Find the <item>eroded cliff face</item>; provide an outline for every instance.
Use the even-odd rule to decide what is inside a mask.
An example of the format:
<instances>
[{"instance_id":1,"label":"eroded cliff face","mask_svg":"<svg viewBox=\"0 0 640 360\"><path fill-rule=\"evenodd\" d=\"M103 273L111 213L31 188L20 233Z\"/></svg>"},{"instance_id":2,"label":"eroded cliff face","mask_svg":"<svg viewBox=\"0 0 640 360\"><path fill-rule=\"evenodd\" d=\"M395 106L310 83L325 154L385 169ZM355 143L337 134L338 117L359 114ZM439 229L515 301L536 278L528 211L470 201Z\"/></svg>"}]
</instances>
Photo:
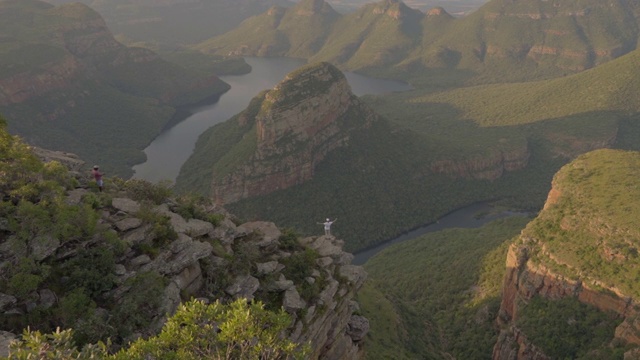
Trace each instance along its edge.
<instances>
[{"instance_id":1,"label":"eroded cliff face","mask_svg":"<svg viewBox=\"0 0 640 360\"><path fill-rule=\"evenodd\" d=\"M255 150L246 161L220 179L214 170L211 192L218 203L230 203L248 197L266 194L291 187L309 180L313 177L316 166L334 149L348 144L351 132L367 128L377 116L355 96L351 93L349 85L341 72L328 63L320 63L302 69L287 76L284 81L266 94L259 112L254 119L240 119L244 121L254 121L256 130L255 139Z\"/></svg>"},{"instance_id":2,"label":"eroded cliff face","mask_svg":"<svg viewBox=\"0 0 640 360\"><path fill-rule=\"evenodd\" d=\"M522 169L527 166L530 155L527 140L520 144L511 148L501 149L495 149L484 155L477 155L467 159L461 160L440 160L434 161L431 165L430 170L436 173L441 173L452 177L459 178L490 180L495 180L501 178L505 173Z\"/></svg>"},{"instance_id":3,"label":"eroded cliff face","mask_svg":"<svg viewBox=\"0 0 640 360\"><path fill-rule=\"evenodd\" d=\"M617 269L635 269L638 225L635 215L637 208L636 190L638 182L635 166L640 158L639 153L598 150L584 155L561 169L554 179L553 185L543 210L510 247L507 256L502 298L498 321L503 329L493 352L493 359L548 359L544 352L529 341L526 334L516 325L520 311L534 297L555 300L570 297L604 312L615 313L622 320L615 330L615 338L629 345L632 349L640 345L640 316L636 283L625 280L627 275L617 275L620 270L610 271L606 266ZM626 196L626 208L619 213L617 207L609 206L599 200Z\"/></svg>"},{"instance_id":4,"label":"eroded cliff face","mask_svg":"<svg viewBox=\"0 0 640 360\"><path fill-rule=\"evenodd\" d=\"M480 52L485 55L484 59L493 57L498 59L512 57L532 61L541 65L553 62L554 66L569 71L582 71L622 55L634 49L637 37L637 21L633 16L636 5L623 2L612 4L597 2L578 4L562 2L544 2L524 0L525 1L495 1L483 13L487 40L485 48ZM537 34L523 37L516 42L508 43L493 38L493 34L498 34L502 31L507 31L501 27L514 21L539 30ZM597 17L604 14L608 17L616 17L621 27L619 33L614 36L613 28L598 23ZM604 37L599 39L588 32L587 28L602 27L600 33ZM561 26L567 22L571 22L571 26ZM601 41L609 36L612 41Z\"/></svg>"}]
</instances>

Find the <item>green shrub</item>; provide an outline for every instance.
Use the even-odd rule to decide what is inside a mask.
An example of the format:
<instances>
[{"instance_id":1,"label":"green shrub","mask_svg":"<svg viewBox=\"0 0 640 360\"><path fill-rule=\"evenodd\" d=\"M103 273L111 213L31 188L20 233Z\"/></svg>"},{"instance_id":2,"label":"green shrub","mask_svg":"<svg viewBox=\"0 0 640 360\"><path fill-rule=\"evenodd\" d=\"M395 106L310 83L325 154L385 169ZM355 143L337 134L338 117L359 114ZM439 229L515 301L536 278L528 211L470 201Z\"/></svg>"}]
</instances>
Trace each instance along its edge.
<instances>
[{"instance_id":1,"label":"green shrub","mask_svg":"<svg viewBox=\"0 0 640 360\"><path fill-rule=\"evenodd\" d=\"M275 312L264 309L264 304L257 302L248 304L246 299L239 299L228 305L224 305L218 302L208 305L198 301L194 301L181 305L174 316L169 319L158 336L147 339L139 339L128 348L121 351L113 357L118 360L155 359L266 359L303 359L309 348L294 343L282 335L291 323L291 317L282 310Z\"/></svg>"},{"instance_id":2,"label":"green shrub","mask_svg":"<svg viewBox=\"0 0 640 360\"><path fill-rule=\"evenodd\" d=\"M110 324L116 327L120 336L125 338L134 332L143 329L149 325L154 314L155 316L163 298L164 289L167 284L167 279L154 272L148 272L136 275L125 283L131 288L124 296L120 302L113 310L113 316Z\"/></svg>"},{"instance_id":3,"label":"green shrub","mask_svg":"<svg viewBox=\"0 0 640 360\"><path fill-rule=\"evenodd\" d=\"M116 281L116 275L114 274L115 264L115 258L112 250L107 247L100 246L81 251L70 260L66 262L63 266L69 279L67 283L69 290L80 288L84 289L90 297L95 298L104 292L112 289Z\"/></svg>"},{"instance_id":4,"label":"green shrub","mask_svg":"<svg viewBox=\"0 0 640 360\"><path fill-rule=\"evenodd\" d=\"M38 289L39 285L49 277L51 270L50 266L37 263L31 258L24 257L20 259L15 267L12 271L12 274L8 281L8 289L10 293L20 299L24 299L33 292Z\"/></svg>"},{"instance_id":5,"label":"green shrub","mask_svg":"<svg viewBox=\"0 0 640 360\"><path fill-rule=\"evenodd\" d=\"M319 257L318 253L314 250L308 248L303 251L297 252L293 254L290 257L280 260L285 266L283 273L287 279L291 280L295 283L306 283L305 278L312 276L313 269L317 267L316 261Z\"/></svg>"},{"instance_id":6,"label":"green shrub","mask_svg":"<svg viewBox=\"0 0 640 360\"><path fill-rule=\"evenodd\" d=\"M167 181L162 181L157 184L151 183L145 180L137 179L130 179L125 182L124 188L132 199L139 201L149 201L154 204L158 205L164 202L168 198L172 196L171 182Z\"/></svg>"},{"instance_id":7,"label":"green shrub","mask_svg":"<svg viewBox=\"0 0 640 360\"><path fill-rule=\"evenodd\" d=\"M520 309L516 325L521 328L531 342L542 349L545 354L555 359L574 359L581 358L594 349L606 349L614 336L615 330L621 319L614 314L605 313L572 297L556 300L550 300L535 296L531 301Z\"/></svg>"},{"instance_id":8,"label":"green shrub","mask_svg":"<svg viewBox=\"0 0 640 360\"><path fill-rule=\"evenodd\" d=\"M204 210L207 200L203 196L194 194L189 194L183 195L177 199L177 208L173 211L180 215L185 219L197 219L207 221L211 223L215 226L219 226L221 222L224 218L224 214L216 214L209 213Z\"/></svg>"},{"instance_id":9,"label":"green shrub","mask_svg":"<svg viewBox=\"0 0 640 360\"><path fill-rule=\"evenodd\" d=\"M297 251L302 249L302 247L297 239L301 236L291 228L287 228L282 231L282 235L279 238L280 248L286 251Z\"/></svg>"}]
</instances>

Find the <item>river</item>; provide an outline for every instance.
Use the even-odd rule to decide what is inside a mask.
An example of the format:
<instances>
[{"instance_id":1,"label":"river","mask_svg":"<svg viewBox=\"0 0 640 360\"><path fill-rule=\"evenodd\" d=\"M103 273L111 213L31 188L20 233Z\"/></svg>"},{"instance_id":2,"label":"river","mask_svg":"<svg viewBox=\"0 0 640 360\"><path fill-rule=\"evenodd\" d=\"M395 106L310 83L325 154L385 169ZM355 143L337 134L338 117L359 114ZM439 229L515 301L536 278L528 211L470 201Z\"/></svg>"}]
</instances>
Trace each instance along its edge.
<instances>
[{"instance_id":1,"label":"river","mask_svg":"<svg viewBox=\"0 0 640 360\"><path fill-rule=\"evenodd\" d=\"M513 216L530 216L529 213L506 211L496 212L494 207L487 203L478 203L454 211L444 216L434 223L423 226L390 240L384 242L372 248L358 252L354 256L352 264L357 265L362 265L370 258L382 250L392 245L418 237L428 233L434 232L450 228L477 228L497 219Z\"/></svg>"},{"instance_id":2,"label":"river","mask_svg":"<svg viewBox=\"0 0 640 360\"><path fill-rule=\"evenodd\" d=\"M243 75L219 77L231 86L230 90L223 94L216 103L198 108L189 109L192 114L184 120L161 133L144 151L147 157L147 161L133 167L134 173L133 177L156 183L162 180L175 181L181 167L193 152L198 137L206 130L212 126L228 119L245 109L253 97L263 90L272 88L282 80L288 73L305 64L303 60L284 58L249 58L244 59L253 68L250 73ZM410 86L403 82L373 78L345 71L345 76L351 86L353 93L359 96L367 94L373 95L392 92L410 90Z\"/></svg>"}]
</instances>

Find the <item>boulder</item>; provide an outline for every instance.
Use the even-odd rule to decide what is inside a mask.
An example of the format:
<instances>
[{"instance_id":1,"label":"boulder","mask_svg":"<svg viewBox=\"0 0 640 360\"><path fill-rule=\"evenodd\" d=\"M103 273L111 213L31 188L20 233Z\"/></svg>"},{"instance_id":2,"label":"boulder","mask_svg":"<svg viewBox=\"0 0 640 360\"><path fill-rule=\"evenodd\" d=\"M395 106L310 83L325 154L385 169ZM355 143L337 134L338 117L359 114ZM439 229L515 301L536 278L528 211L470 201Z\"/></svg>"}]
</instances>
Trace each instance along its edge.
<instances>
[{"instance_id":1,"label":"boulder","mask_svg":"<svg viewBox=\"0 0 640 360\"><path fill-rule=\"evenodd\" d=\"M122 232L126 231L140 227L143 223L141 219L135 218L126 218L124 219L116 222L115 225L118 230Z\"/></svg>"},{"instance_id":2,"label":"boulder","mask_svg":"<svg viewBox=\"0 0 640 360\"><path fill-rule=\"evenodd\" d=\"M360 288L366 279L367 278L367 274L364 269L360 266L354 265L343 265L339 267L339 272L340 276L345 277L350 284L354 285L356 290Z\"/></svg>"},{"instance_id":3,"label":"boulder","mask_svg":"<svg viewBox=\"0 0 640 360\"><path fill-rule=\"evenodd\" d=\"M199 290L202 285L202 273L201 268L198 262L197 262L186 268L172 279L176 284L182 292L183 291L189 295L193 295Z\"/></svg>"},{"instance_id":4,"label":"boulder","mask_svg":"<svg viewBox=\"0 0 640 360\"><path fill-rule=\"evenodd\" d=\"M363 340L368 332L370 328L369 320L362 316L356 315L352 315L348 323L346 332L349 337L355 342L359 342Z\"/></svg>"},{"instance_id":5,"label":"boulder","mask_svg":"<svg viewBox=\"0 0 640 360\"><path fill-rule=\"evenodd\" d=\"M67 195L65 199L65 203L69 205L76 205L80 204L83 196L89 192L85 189L79 188L78 189L74 189L67 192Z\"/></svg>"},{"instance_id":6,"label":"boulder","mask_svg":"<svg viewBox=\"0 0 640 360\"><path fill-rule=\"evenodd\" d=\"M48 309L52 307L57 301L57 297L55 293L51 290L47 289L43 289L39 291L39 306L44 309Z\"/></svg>"},{"instance_id":7,"label":"boulder","mask_svg":"<svg viewBox=\"0 0 640 360\"><path fill-rule=\"evenodd\" d=\"M256 263L257 271L258 275L266 275L271 274L275 272L280 271L284 268L284 265L283 265L276 261L268 261L270 262L260 263Z\"/></svg>"},{"instance_id":8,"label":"boulder","mask_svg":"<svg viewBox=\"0 0 640 360\"><path fill-rule=\"evenodd\" d=\"M306 303L300 296L295 287L291 287L285 291L283 302L283 306L285 310L290 313L293 313L297 311L306 307Z\"/></svg>"},{"instance_id":9,"label":"boulder","mask_svg":"<svg viewBox=\"0 0 640 360\"><path fill-rule=\"evenodd\" d=\"M237 232L242 233L249 234L253 232L260 234L262 238L257 244L260 248L273 250L277 249L279 243L279 239L282 234L275 224L271 222L259 221L251 222L245 223L237 227Z\"/></svg>"},{"instance_id":10,"label":"boulder","mask_svg":"<svg viewBox=\"0 0 640 360\"><path fill-rule=\"evenodd\" d=\"M17 300L14 296L6 294L0 293L0 312L3 312L14 307L16 305L17 301Z\"/></svg>"},{"instance_id":11,"label":"boulder","mask_svg":"<svg viewBox=\"0 0 640 360\"><path fill-rule=\"evenodd\" d=\"M7 358L9 354L9 347L10 343L18 338L15 334L5 331L0 331L0 358Z\"/></svg>"},{"instance_id":12,"label":"boulder","mask_svg":"<svg viewBox=\"0 0 640 360\"><path fill-rule=\"evenodd\" d=\"M129 214L133 214L137 213L140 209L140 205L138 202L128 198L112 198L112 206L116 209L124 212Z\"/></svg>"},{"instance_id":13,"label":"boulder","mask_svg":"<svg viewBox=\"0 0 640 360\"><path fill-rule=\"evenodd\" d=\"M134 245L140 243L146 242L148 240L153 240L148 236L148 232L152 229L150 225L145 225L135 229L131 231L124 235L123 240L129 244Z\"/></svg>"},{"instance_id":14,"label":"boulder","mask_svg":"<svg viewBox=\"0 0 640 360\"><path fill-rule=\"evenodd\" d=\"M60 240L56 238L49 234L44 234L46 235L37 236L32 239L29 243L31 248L31 257L37 261L41 261L55 253L60 246Z\"/></svg>"},{"instance_id":15,"label":"boulder","mask_svg":"<svg viewBox=\"0 0 640 360\"><path fill-rule=\"evenodd\" d=\"M143 254L134 258L129 261L129 266L134 269L139 267L140 266L147 264L151 262L151 258L147 255Z\"/></svg>"},{"instance_id":16,"label":"boulder","mask_svg":"<svg viewBox=\"0 0 640 360\"><path fill-rule=\"evenodd\" d=\"M211 255L212 249L211 244L193 240L184 234L179 234L179 238L170 244L169 249L161 252L154 260L140 268L140 272L155 271L161 274L178 274L184 269L201 259Z\"/></svg>"},{"instance_id":17,"label":"boulder","mask_svg":"<svg viewBox=\"0 0 640 360\"><path fill-rule=\"evenodd\" d=\"M209 222L197 219L190 219L186 225L186 234L192 237L198 237L206 235L214 230L214 225Z\"/></svg>"},{"instance_id":18,"label":"boulder","mask_svg":"<svg viewBox=\"0 0 640 360\"><path fill-rule=\"evenodd\" d=\"M239 276L235 278L233 284L227 287L225 290L226 293L235 298L245 298L249 301L253 299L253 294L256 292L260 285L258 279L249 275L244 276Z\"/></svg>"}]
</instances>

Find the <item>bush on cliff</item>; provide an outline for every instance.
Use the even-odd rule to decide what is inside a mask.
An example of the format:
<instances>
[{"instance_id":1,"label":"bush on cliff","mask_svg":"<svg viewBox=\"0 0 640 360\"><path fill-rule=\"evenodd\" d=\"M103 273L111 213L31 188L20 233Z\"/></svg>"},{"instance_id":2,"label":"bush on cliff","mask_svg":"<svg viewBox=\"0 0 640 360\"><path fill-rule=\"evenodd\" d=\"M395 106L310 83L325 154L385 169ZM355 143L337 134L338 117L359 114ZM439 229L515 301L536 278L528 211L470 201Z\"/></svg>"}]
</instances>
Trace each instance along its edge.
<instances>
[{"instance_id":1,"label":"bush on cliff","mask_svg":"<svg viewBox=\"0 0 640 360\"><path fill-rule=\"evenodd\" d=\"M8 360L34 358L67 360L74 359L110 359L114 360L161 359L193 360L198 359L302 359L308 351L305 346L300 346L282 335L283 331L291 324L291 317L283 310L276 312L266 310L261 302L247 303L246 299L239 299L227 305L218 302L208 305L196 300L183 304L164 326L160 334L146 339L139 339L115 354L108 354L106 344L102 343L85 345L81 350L73 342L73 330L58 330L50 334L43 334L38 331L25 330L22 339L12 344Z\"/></svg>"}]
</instances>

